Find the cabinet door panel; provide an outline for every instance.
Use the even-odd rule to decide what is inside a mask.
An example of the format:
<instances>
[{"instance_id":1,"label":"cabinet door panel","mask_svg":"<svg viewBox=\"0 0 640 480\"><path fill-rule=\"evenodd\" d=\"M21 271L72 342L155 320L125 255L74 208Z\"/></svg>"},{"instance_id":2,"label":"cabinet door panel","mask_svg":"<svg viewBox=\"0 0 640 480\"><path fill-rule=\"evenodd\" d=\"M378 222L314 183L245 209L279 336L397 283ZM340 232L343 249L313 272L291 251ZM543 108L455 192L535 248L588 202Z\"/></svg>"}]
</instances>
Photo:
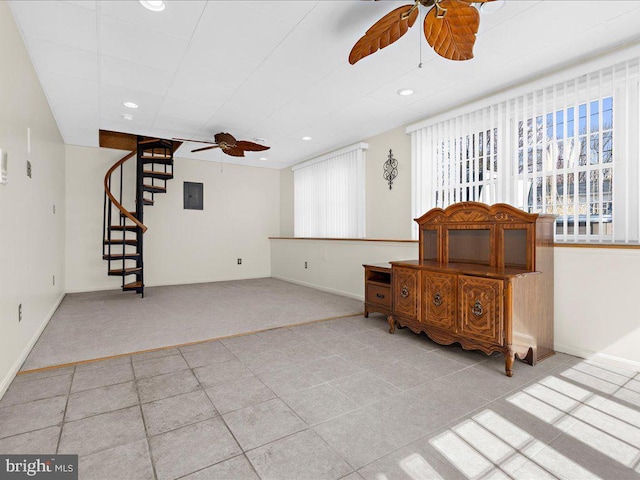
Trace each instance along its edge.
<instances>
[{"instance_id":1,"label":"cabinet door panel","mask_svg":"<svg viewBox=\"0 0 640 480\"><path fill-rule=\"evenodd\" d=\"M502 280L498 280L460 275L458 281L459 319L460 317L459 332L466 337L480 342L503 345L503 294L504 286Z\"/></svg>"},{"instance_id":2,"label":"cabinet door panel","mask_svg":"<svg viewBox=\"0 0 640 480\"><path fill-rule=\"evenodd\" d=\"M437 327L444 328L451 332L456 332L456 275L423 272L424 297L423 300L423 322Z\"/></svg>"},{"instance_id":3,"label":"cabinet door panel","mask_svg":"<svg viewBox=\"0 0 640 480\"><path fill-rule=\"evenodd\" d=\"M394 267L392 276L393 278L393 312L399 315L416 319L418 318L420 296L419 285L419 271L411 269Z\"/></svg>"}]
</instances>

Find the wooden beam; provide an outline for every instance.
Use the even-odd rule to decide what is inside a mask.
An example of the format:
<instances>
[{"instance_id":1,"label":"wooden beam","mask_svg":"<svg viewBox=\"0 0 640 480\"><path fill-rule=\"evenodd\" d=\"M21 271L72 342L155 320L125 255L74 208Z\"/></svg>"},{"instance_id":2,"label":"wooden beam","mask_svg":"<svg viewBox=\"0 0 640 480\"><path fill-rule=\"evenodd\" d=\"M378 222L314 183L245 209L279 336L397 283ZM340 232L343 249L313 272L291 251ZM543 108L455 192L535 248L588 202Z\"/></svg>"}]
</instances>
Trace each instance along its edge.
<instances>
[{"instance_id":1,"label":"wooden beam","mask_svg":"<svg viewBox=\"0 0 640 480\"><path fill-rule=\"evenodd\" d=\"M131 151L136 151L137 147L137 140L138 136L134 134L125 133L103 130L99 130L99 143L100 147ZM173 154L181 146L183 142L173 141Z\"/></svg>"},{"instance_id":2,"label":"wooden beam","mask_svg":"<svg viewBox=\"0 0 640 480\"><path fill-rule=\"evenodd\" d=\"M137 150L137 136L132 134L123 133L104 130L99 130L99 143L100 147L131 151L134 152Z\"/></svg>"}]
</instances>

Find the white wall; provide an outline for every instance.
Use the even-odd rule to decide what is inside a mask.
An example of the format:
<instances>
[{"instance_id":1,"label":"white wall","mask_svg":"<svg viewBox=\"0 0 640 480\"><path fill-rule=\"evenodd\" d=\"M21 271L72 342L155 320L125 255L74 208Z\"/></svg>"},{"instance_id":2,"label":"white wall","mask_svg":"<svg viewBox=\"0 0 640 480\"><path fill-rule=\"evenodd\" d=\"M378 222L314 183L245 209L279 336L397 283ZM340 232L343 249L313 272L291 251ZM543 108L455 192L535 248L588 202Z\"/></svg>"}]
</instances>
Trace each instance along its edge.
<instances>
[{"instance_id":1,"label":"white wall","mask_svg":"<svg viewBox=\"0 0 640 480\"><path fill-rule=\"evenodd\" d=\"M155 205L145 207L144 222L148 228L144 238L145 284L149 286L205 282L245 278L266 277L270 276L269 245L268 237L279 234L280 173L276 170L225 164L177 158L174 162L174 178L167 183L167 193L155 195ZM101 248L103 193L103 179L107 169L127 152L113 150L72 146L67 146L67 196L69 205L67 223L67 291L72 292L119 288L120 277L107 277L107 262L102 260ZM183 181L204 183L204 211L183 210ZM242 265L237 265L237 258L242 258ZM133 165L136 159L131 159L128 164Z\"/></svg>"},{"instance_id":2,"label":"white wall","mask_svg":"<svg viewBox=\"0 0 640 480\"><path fill-rule=\"evenodd\" d=\"M0 54L4 67L0 76L0 148L8 152L8 184L0 186L0 317L0 398L8 386L63 296L64 288L64 218L65 204L64 179L65 168L63 143L58 129L10 11L6 2L0 2ZM27 154L27 128L31 128L31 153ZM26 176L26 160L32 162L32 179ZM18 304L22 304L22 321L18 322ZM56 286L52 285L55 274ZM55 203L56 215L52 212Z\"/></svg>"},{"instance_id":3,"label":"white wall","mask_svg":"<svg viewBox=\"0 0 640 480\"><path fill-rule=\"evenodd\" d=\"M556 247L555 253L555 341L557 350L583 357L595 356L595 360L633 369L640 371L640 316L638 290L640 275L640 249L584 248Z\"/></svg>"},{"instance_id":4,"label":"white wall","mask_svg":"<svg viewBox=\"0 0 640 480\"><path fill-rule=\"evenodd\" d=\"M401 127L381 134L365 140L369 145L366 155L366 238L401 239L410 239L413 220L406 212L410 212L411 206L411 149L410 136L405 133L405 128ZM389 149L393 151L393 156L398 162L398 173L390 191L388 183L383 177L383 165L388 160Z\"/></svg>"},{"instance_id":5,"label":"white wall","mask_svg":"<svg viewBox=\"0 0 640 480\"><path fill-rule=\"evenodd\" d=\"M555 350L613 365L640 371L640 328L637 295L640 267L640 249L624 249L555 247L554 251L555 259ZM285 239L273 239L271 246L272 275L286 280L362 300L364 295L363 263L381 263L394 260L415 259L418 255L418 243ZM304 269L304 261L308 261L308 269Z\"/></svg>"},{"instance_id":6,"label":"white wall","mask_svg":"<svg viewBox=\"0 0 640 480\"><path fill-rule=\"evenodd\" d=\"M341 240L271 239L271 260L272 276L281 279L362 300L364 296L363 264L385 263L391 260L408 260L417 258L418 251L417 242L384 242Z\"/></svg>"},{"instance_id":7,"label":"white wall","mask_svg":"<svg viewBox=\"0 0 640 480\"><path fill-rule=\"evenodd\" d=\"M410 136L405 133L405 127L388 131L362 141L369 144L366 154L365 175L365 192L366 238L387 239L411 239L412 220L409 216L397 214L411 211L411 149ZM290 167L280 170L280 199L281 205L280 236L294 236L294 194L293 173ZM387 161L390 148L398 164L398 173L390 191L388 183L383 177L383 164Z\"/></svg>"}]
</instances>

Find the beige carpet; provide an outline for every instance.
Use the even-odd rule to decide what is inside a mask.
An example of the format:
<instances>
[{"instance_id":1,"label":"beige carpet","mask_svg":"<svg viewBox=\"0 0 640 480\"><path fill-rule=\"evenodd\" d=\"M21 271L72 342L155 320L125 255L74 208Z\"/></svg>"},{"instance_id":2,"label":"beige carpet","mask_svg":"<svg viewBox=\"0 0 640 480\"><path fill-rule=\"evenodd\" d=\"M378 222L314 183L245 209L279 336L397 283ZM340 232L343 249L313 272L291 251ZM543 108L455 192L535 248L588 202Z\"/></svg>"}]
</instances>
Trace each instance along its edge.
<instances>
[{"instance_id":1,"label":"beige carpet","mask_svg":"<svg viewBox=\"0 0 640 480\"><path fill-rule=\"evenodd\" d=\"M186 343L333 317L361 313L364 305L357 300L270 278L246 280L189 285L146 288L144 300L131 292L111 291L69 294L64 299L22 367L23 371Z\"/></svg>"}]
</instances>

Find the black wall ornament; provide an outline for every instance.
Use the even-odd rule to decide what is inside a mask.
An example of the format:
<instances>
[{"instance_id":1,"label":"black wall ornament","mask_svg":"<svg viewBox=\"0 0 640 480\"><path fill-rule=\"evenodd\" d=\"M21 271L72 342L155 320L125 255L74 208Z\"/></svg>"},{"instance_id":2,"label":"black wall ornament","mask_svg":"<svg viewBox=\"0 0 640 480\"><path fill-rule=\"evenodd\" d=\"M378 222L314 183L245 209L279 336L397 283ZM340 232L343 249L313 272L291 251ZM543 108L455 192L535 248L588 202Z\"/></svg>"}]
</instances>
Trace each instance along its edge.
<instances>
[{"instance_id":1,"label":"black wall ornament","mask_svg":"<svg viewBox=\"0 0 640 480\"><path fill-rule=\"evenodd\" d=\"M392 185L393 181L397 176L398 172L397 168L398 164L397 160L393 156L392 151L390 148L387 161L384 164L384 169L383 178L388 182L390 191L392 189Z\"/></svg>"}]
</instances>

